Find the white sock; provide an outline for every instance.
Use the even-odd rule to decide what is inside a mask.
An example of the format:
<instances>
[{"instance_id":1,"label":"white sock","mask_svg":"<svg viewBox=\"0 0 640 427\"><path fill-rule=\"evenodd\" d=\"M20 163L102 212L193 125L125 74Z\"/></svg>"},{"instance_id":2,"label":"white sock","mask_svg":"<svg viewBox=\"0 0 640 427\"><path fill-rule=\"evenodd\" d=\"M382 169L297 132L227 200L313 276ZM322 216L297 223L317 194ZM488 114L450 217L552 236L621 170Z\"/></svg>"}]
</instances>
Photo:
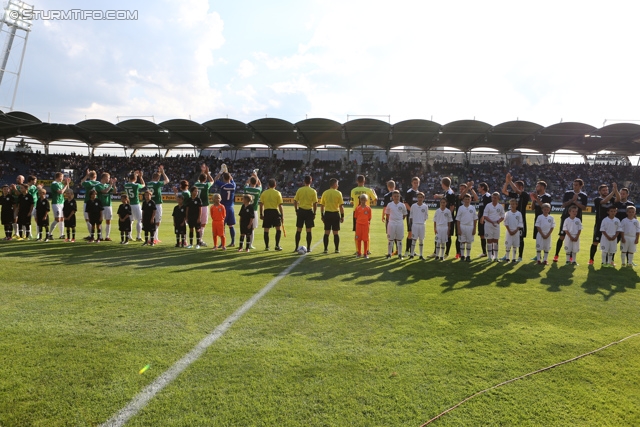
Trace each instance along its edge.
<instances>
[{"instance_id":1,"label":"white sock","mask_svg":"<svg viewBox=\"0 0 640 427\"><path fill-rule=\"evenodd\" d=\"M390 240L389 242L388 240L388 255L391 255L393 252L393 247L394 241Z\"/></svg>"},{"instance_id":2,"label":"white sock","mask_svg":"<svg viewBox=\"0 0 640 427\"><path fill-rule=\"evenodd\" d=\"M13 234L18 235L19 231L19 227L17 223L14 223L12 224L13 228Z\"/></svg>"},{"instance_id":3,"label":"white sock","mask_svg":"<svg viewBox=\"0 0 640 427\"><path fill-rule=\"evenodd\" d=\"M57 220L55 218L50 227L50 231L49 234L53 236L53 232L54 232L56 226L59 224Z\"/></svg>"},{"instance_id":4,"label":"white sock","mask_svg":"<svg viewBox=\"0 0 640 427\"><path fill-rule=\"evenodd\" d=\"M416 240L414 239L412 239L411 248L410 252L411 256L415 256L415 252Z\"/></svg>"},{"instance_id":5,"label":"white sock","mask_svg":"<svg viewBox=\"0 0 640 427\"><path fill-rule=\"evenodd\" d=\"M544 254L544 261L547 261L548 259L549 252L547 251L545 251Z\"/></svg>"},{"instance_id":6,"label":"white sock","mask_svg":"<svg viewBox=\"0 0 640 427\"><path fill-rule=\"evenodd\" d=\"M159 231L160 223L157 223L156 225L156 229L154 235L154 240L158 240Z\"/></svg>"},{"instance_id":7,"label":"white sock","mask_svg":"<svg viewBox=\"0 0 640 427\"><path fill-rule=\"evenodd\" d=\"M512 260L516 260L516 255L517 249L518 248L514 247L512 249Z\"/></svg>"},{"instance_id":8,"label":"white sock","mask_svg":"<svg viewBox=\"0 0 640 427\"><path fill-rule=\"evenodd\" d=\"M59 224L60 232L60 237L63 238L64 238L64 220L57 223ZM53 235L54 231L52 230L51 234Z\"/></svg>"},{"instance_id":9,"label":"white sock","mask_svg":"<svg viewBox=\"0 0 640 427\"><path fill-rule=\"evenodd\" d=\"M419 247L419 254L422 258L423 256L423 240L420 240Z\"/></svg>"},{"instance_id":10,"label":"white sock","mask_svg":"<svg viewBox=\"0 0 640 427\"><path fill-rule=\"evenodd\" d=\"M397 240L399 241L396 241L398 249L398 255L401 256L402 252L402 240Z\"/></svg>"},{"instance_id":11,"label":"white sock","mask_svg":"<svg viewBox=\"0 0 640 427\"><path fill-rule=\"evenodd\" d=\"M633 262L634 253L627 253L627 260L628 260L627 262L630 266Z\"/></svg>"},{"instance_id":12,"label":"white sock","mask_svg":"<svg viewBox=\"0 0 640 427\"><path fill-rule=\"evenodd\" d=\"M106 224L105 227L105 238L109 238L110 237L111 225L112 224Z\"/></svg>"},{"instance_id":13,"label":"white sock","mask_svg":"<svg viewBox=\"0 0 640 427\"><path fill-rule=\"evenodd\" d=\"M137 239L141 239L142 225L141 221L137 221L136 223L136 227Z\"/></svg>"},{"instance_id":14,"label":"white sock","mask_svg":"<svg viewBox=\"0 0 640 427\"><path fill-rule=\"evenodd\" d=\"M37 226L37 234L36 238L41 238L41 234L42 228L39 226Z\"/></svg>"}]
</instances>

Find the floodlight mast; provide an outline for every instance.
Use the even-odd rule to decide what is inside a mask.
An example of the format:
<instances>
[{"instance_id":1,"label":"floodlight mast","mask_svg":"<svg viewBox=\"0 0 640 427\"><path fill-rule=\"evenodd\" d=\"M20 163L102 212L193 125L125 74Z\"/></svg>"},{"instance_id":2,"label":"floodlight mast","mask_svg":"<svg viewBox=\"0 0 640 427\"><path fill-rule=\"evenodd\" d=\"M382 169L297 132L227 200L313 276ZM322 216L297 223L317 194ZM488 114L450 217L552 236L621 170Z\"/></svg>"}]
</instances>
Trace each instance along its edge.
<instances>
[{"instance_id":1,"label":"floodlight mast","mask_svg":"<svg viewBox=\"0 0 640 427\"><path fill-rule=\"evenodd\" d=\"M34 7L20 0L10 0L6 3L0 23L0 33L7 33L4 47L1 53L2 57L0 65L0 85L1 87L5 72L16 75L16 79L11 102L9 109L13 110L22 67L29 34L31 30L32 24L31 19L26 16L32 16ZM10 57L14 41L16 36L24 39L19 65L17 71L11 71L7 70L7 65ZM24 31L24 36L19 35L18 31Z\"/></svg>"}]
</instances>

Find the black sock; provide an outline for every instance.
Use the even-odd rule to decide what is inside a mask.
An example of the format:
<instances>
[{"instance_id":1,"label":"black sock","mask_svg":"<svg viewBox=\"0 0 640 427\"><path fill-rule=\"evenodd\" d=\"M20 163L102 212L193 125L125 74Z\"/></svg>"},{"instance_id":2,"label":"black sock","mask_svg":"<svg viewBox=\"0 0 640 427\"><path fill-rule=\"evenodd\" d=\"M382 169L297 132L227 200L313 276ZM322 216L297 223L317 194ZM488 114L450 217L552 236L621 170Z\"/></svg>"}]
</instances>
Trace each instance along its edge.
<instances>
[{"instance_id":1,"label":"black sock","mask_svg":"<svg viewBox=\"0 0 640 427\"><path fill-rule=\"evenodd\" d=\"M329 250L328 249L329 239L329 235L327 234L325 234L323 238L324 248L325 251Z\"/></svg>"},{"instance_id":2,"label":"black sock","mask_svg":"<svg viewBox=\"0 0 640 427\"><path fill-rule=\"evenodd\" d=\"M456 240L455 244L456 252L457 255L460 255L460 244L459 237L457 237Z\"/></svg>"},{"instance_id":3,"label":"black sock","mask_svg":"<svg viewBox=\"0 0 640 427\"><path fill-rule=\"evenodd\" d=\"M296 250L299 246L299 244L301 236L301 231L297 231L295 235L295 244Z\"/></svg>"},{"instance_id":4,"label":"black sock","mask_svg":"<svg viewBox=\"0 0 640 427\"><path fill-rule=\"evenodd\" d=\"M481 239L481 243L482 253L485 254L487 253L487 249L486 251L487 246L486 239Z\"/></svg>"},{"instance_id":5,"label":"black sock","mask_svg":"<svg viewBox=\"0 0 640 427\"><path fill-rule=\"evenodd\" d=\"M559 253L561 249L563 244L563 240L559 238L558 239L556 245L556 250L555 255L556 257L559 256Z\"/></svg>"},{"instance_id":6,"label":"black sock","mask_svg":"<svg viewBox=\"0 0 640 427\"><path fill-rule=\"evenodd\" d=\"M411 238L407 238L406 241L405 252L410 252L411 250L412 243L412 239Z\"/></svg>"},{"instance_id":7,"label":"black sock","mask_svg":"<svg viewBox=\"0 0 640 427\"><path fill-rule=\"evenodd\" d=\"M241 249L244 243L244 237L246 236L242 235L241 234L239 241L239 248Z\"/></svg>"},{"instance_id":8,"label":"black sock","mask_svg":"<svg viewBox=\"0 0 640 427\"><path fill-rule=\"evenodd\" d=\"M266 231L264 233L264 239L265 245L268 249L269 245L269 239L270 241L269 234L269 233L270 232Z\"/></svg>"},{"instance_id":9,"label":"black sock","mask_svg":"<svg viewBox=\"0 0 640 427\"><path fill-rule=\"evenodd\" d=\"M190 228L189 233L189 244L192 245L193 245L194 228Z\"/></svg>"},{"instance_id":10,"label":"black sock","mask_svg":"<svg viewBox=\"0 0 640 427\"><path fill-rule=\"evenodd\" d=\"M339 250L340 236L338 234L334 234L334 240L335 250L337 251Z\"/></svg>"},{"instance_id":11,"label":"black sock","mask_svg":"<svg viewBox=\"0 0 640 427\"><path fill-rule=\"evenodd\" d=\"M246 250L249 250L251 247L251 234L248 234L246 238Z\"/></svg>"},{"instance_id":12,"label":"black sock","mask_svg":"<svg viewBox=\"0 0 640 427\"><path fill-rule=\"evenodd\" d=\"M76 227L72 228L72 239L75 240L75 228Z\"/></svg>"},{"instance_id":13,"label":"black sock","mask_svg":"<svg viewBox=\"0 0 640 427\"><path fill-rule=\"evenodd\" d=\"M519 258L522 258L524 247L524 239L521 237L519 249Z\"/></svg>"},{"instance_id":14,"label":"black sock","mask_svg":"<svg viewBox=\"0 0 640 427\"><path fill-rule=\"evenodd\" d=\"M275 239L275 243L276 247L279 247L281 236L281 230L276 230Z\"/></svg>"},{"instance_id":15,"label":"black sock","mask_svg":"<svg viewBox=\"0 0 640 427\"><path fill-rule=\"evenodd\" d=\"M590 249L590 260L594 260L595 254L596 256L597 249L597 245L592 245Z\"/></svg>"},{"instance_id":16,"label":"black sock","mask_svg":"<svg viewBox=\"0 0 640 427\"><path fill-rule=\"evenodd\" d=\"M448 256L450 251L451 245L451 239L449 239L446 243L446 247L445 256Z\"/></svg>"},{"instance_id":17,"label":"black sock","mask_svg":"<svg viewBox=\"0 0 640 427\"><path fill-rule=\"evenodd\" d=\"M307 245L307 249L310 249L312 242L312 234L311 232L307 232L306 235Z\"/></svg>"}]
</instances>

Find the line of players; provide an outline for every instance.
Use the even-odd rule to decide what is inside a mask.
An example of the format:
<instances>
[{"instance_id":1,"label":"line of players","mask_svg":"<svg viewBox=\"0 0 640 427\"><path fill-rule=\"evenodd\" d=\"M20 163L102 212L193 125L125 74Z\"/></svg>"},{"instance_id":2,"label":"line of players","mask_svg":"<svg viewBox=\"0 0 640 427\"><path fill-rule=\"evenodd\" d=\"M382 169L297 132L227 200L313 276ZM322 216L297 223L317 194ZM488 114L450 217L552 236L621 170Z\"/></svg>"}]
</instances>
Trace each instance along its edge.
<instances>
[{"instance_id":1,"label":"line of players","mask_svg":"<svg viewBox=\"0 0 640 427\"><path fill-rule=\"evenodd\" d=\"M543 206L551 201L544 181L539 181L534 192L526 194L523 181L514 181L508 173L502 191L514 201L520 216L498 210L500 194L489 195L487 183L480 183L476 194L472 182L461 184L458 196L451 190L451 179L444 177L441 182L443 193L434 195L436 199L444 200L445 209L436 210L434 229L436 241L433 257L442 260L448 256L453 235L456 235L456 257L468 261L471 245L476 230L481 239L483 255L494 261L498 253L495 229L504 220L508 228L507 248L515 253L515 244L519 249L518 259L513 253L513 261L521 261L527 229L526 222L526 204L531 200L537 220L544 212ZM213 236L216 248L226 248L224 225L229 227L231 239L230 247L235 246L235 226L234 204L236 185L224 164L214 179L206 166L202 164L202 174L191 189L187 181L180 181L181 194L176 190L179 203L173 211L178 246L192 247L195 233L197 247L204 246L202 231L211 215L214 222ZM51 240L55 226L60 225L60 238L64 238L63 225L67 227L67 240L75 241L75 203L68 179L64 180L62 173L57 173L51 186L54 221L49 231L47 195L32 175L25 181L20 175L15 185L3 189L3 208L2 221L5 226L6 239L12 239L10 228L18 239L30 237L31 216L35 217L38 228L37 239ZM141 231L151 234L145 244L157 244L157 233L162 217L162 188L170 182L161 165L150 181L146 184L140 171L134 172L123 186L128 200L118 214L122 244L132 239L127 223L137 222L137 241L142 241ZM638 225L632 203L625 188L619 190L614 183L612 193L604 183L599 189L599 196L594 201L596 220L589 264L593 264L598 245L602 247L604 264L613 265L611 230L603 234L602 224L612 207L621 225L626 217L632 224L615 236L624 243L637 244L637 238L629 240L633 227ZM416 242L423 258L422 226L428 216L428 209L424 220L419 216L420 208L411 216L412 206L408 202L422 206L418 199L420 179L412 179L412 187L397 202L393 198L396 193L393 181L388 182L388 192L384 197L383 221L387 223L388 239L403 253L398 220L406 218L408 233L405 256L415 256ZM276 250L282 250L279 244L283 227L282 199L272 179L268 189L261 195L261 184L255 171L244 187L254 214L249 225L241 228L241 235L247 242L247 249L253 248L254 231L258 226L258 208L263 222L265 245L269 248L269 228L276 228ZM98 182L96 171L88 171L81 183L86 192L84 213L90 241L110 240L111 212L111 195L116 193L116 179L104 172ZM578 208L575 217L579 220L587 202L582 180L575 179L572 190L565 192L559 237L556 244L555 262L564 243L569 262L574 262L580 230L569 230L572 224L578 227L574 218L564 227L572 206ZM327 253L329 236L333 232L336 252L339 252L339 230L344 218L341 193L337 191L338 181L333 179L320 204L325 227L324 244ZM299 245L302 228L306 228L308 248L311 242L311 231L317 208L317 194L310 186L312 178L306 177L304 186L299 189L294 200L297 218L296 249ZM357 179L358 186L351 191L352 200L359 200L363 194L367 196L366 207L377 202L376 193L364 186L365 178L361 174ZM550 217L551 230L543 227L544 242L537 242L537 262L546 262L548 238L555 225ZM209 208L209 191L214 184L221 188L218 204L224 208L220 231L220 207ZM152 200L139 203L139 193L144 187ZM630 264L629 255L636 251L625 248L623 263ZM186 246L186 231L179 232L189 224L190 244ZM471 201L478 202L478 213L469 208ZM405 207L395 212L388 209L392 202L395 209L401 204ZM103 237L101 225L103 221L107 223ZM537 224L534 229L534 239L540 231ZM146 207L154 214L143 215ZM354 232L357 221L354 208ZM364 242L356 232L356 241ZM509 252L500 260L509 260ZM541 259L540 252L545 252L545 258ZM217 237L222 242L217 247Z\"/></svg>"}]
</instances>

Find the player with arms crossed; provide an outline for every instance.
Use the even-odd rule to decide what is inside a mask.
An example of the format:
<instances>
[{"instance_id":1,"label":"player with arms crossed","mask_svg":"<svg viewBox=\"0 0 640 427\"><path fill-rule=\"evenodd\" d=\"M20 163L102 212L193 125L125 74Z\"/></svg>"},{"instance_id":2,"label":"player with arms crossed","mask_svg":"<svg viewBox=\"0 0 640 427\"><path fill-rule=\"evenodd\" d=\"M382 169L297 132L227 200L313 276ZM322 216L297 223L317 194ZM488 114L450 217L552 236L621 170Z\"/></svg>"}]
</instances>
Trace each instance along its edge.
<instances>
[{"instance_id":1,"label":"player with arms crossed","mask_svg":"<svg viewBox=\"0 0 640 427\"><path fill-rule=\"evenodd\" d=\"M170 183L170 181L166 174L162 165L160 165L157 172L153 173L152 177L152 181L146 183L147 190L151 191L151 199L155 204L156 208L155 213L155 221L156 227L153 239L154 244L160 243L159 237L159 230L163 212L163 206L162 191L164 186Z\"/></svg>"},{"instance_id":2,"label":"player with arms crossed","mask_svg":"<svg viewBox=\"0 0 640 427\"><path fill-rule=\"evenodd\" d=\"M513 263L519 262L516 258L516 249L520 247L520 242L522 239L521 233L523 226L523 221L521 212L518 209L519 205L518 200L512 198L509 202L510 210L505 213L505 218L504 222L507 232L505 238L506 253L502 260L509 263L509 252L511 249L513 253L512 259Z\"/></svg>"},{"instance_id":3,"label":"player with arms crossed","mask_svg":"<svg viewBox=\"0 0 640 427\"><path fill-rule=\"evenodd\" d=\"M383 196L383 208L391 203L392 203L392 197L393 193L396 189L396 185L395 181L391 180L387 182L387 188L388 192ZM382 220L385 224L385 230L388 223L387 217L385 213L385 209L384 208L380 211L382 211ZM397 249L396 247L396 251L394 251L393 255L398 255ZM401 195L400 202L404 203L404 200Z\"/></svg>"},{"instance_id":4,"label":"player with arms crossed","mask_svg":"<svg viewBox=\"0 0 640 427\"><path fill-rule=\"evenodd\" d=\"M387 229L388 247L387 259L391 258L393 248L395 243L398 249L398 258L402 260L402 242L404 238L404 221L408 214L405 204L400 202L400 192L396 190L392 196L392 201L389 205L385 206L385 213L388 219Z\"/></svg>"},{"instance_id":5,"label":"player with arms crossed","mask_svg":"<svg viewBox=\"0 0 640 427\"><path fill-rule=\"evenodd\" d=\"M580 218L577 217L579 209L577 205L573 205L568 207L569 213L568 211L569 216L565 220L563 226L563 231L565 235L569 237L568 241L564 238L564 246L566 254L566 264L572 264L577 265L577 260L576 262L577 254L580 249L580 239L579 239L582 229L582 224Z\"/></svg>"},{"instance_id":6,"label":"player with arms crossed","mask_svg":"<svg viewBox=\"0 0 640 427\"><path fill-rule=\"evenodd\" d=\"M565 232L564 222L569 216L569 208L572 206L577 206L576 215L579 220L581 228L582 210L585 209L588 202L588 197L582 190L585 182L581 179L575 179L573 182L573 189L564 193L562 206L564 209L561 218L559 237L556 244L556 251L552 262L558 262L558 256L564 240L566 231ZM571 247L576 246L572 244Z\"/></svg>"},{"instance_id":7,"label":"player with arms crossed","mask_svg":"<svg viewBox=\"0 0 640 427\"><path fill-rule=\"evenodd\" d=\"M607 217L603 218L601 222L600 230L602 234L601 244L602 260L602 267L615 267L613 258L617 250L617 241L620 230L620 220L616 217L617 209L615 205L610 205L607 211Z\"/></svg>"},{"instance_id":8,"label":"player with arms crossed","mask_svg":"<svg viewBox=\"0 0 640 427\"><path fill-rule=\"evenodd\" d=\"M139 193L142 188L146 185L142 176L142 171L134 171L129 177L129 182L124 184L124 189L129 198L132 212L132 229L133 227L133 222L136 221L136 241L141 242L142 240L141 236L142 228L142 212L140 204ZM128 236L131 241L133 236Z\"/></svg>"},{"instance_id":9,"label":"player with arms crossed","mask_svg":"<svg viewBox=\"0 0 640 427\"><path fill-rule=\"evenodd\" d=\"M436 260L444 261L444 256L446 248L446 245L449 239L450 224L453 220L451 212L447 207L447 200L444 198L440 198L440 207L435 212L433 220L434 224L435 244L436 249L435 256Z\"/></svg>"}]
</instances>

